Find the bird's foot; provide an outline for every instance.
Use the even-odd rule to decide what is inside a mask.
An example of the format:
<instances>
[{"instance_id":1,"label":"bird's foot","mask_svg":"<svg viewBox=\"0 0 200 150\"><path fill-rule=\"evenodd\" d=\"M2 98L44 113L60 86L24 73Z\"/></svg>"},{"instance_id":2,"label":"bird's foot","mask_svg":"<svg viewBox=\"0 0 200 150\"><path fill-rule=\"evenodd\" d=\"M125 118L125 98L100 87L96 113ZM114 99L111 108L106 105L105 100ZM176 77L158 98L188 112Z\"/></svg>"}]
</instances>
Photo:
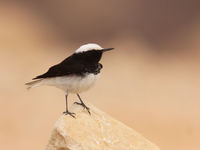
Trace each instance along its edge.
<instances>
[{"instance_id":1,"label":"bird's foot","mask_svg":"<svg viewBox=\"0 0 200 150\"><path fill-rule=\"evenodd\" d=\"M75 117L75 113L69 112L68 110L62 113L65 115L69 115L73 117L74 119Z\"/></svg>"},{"instance_id":2,"label":"bird's foot","mask_svg":"<svg viewBox=\"0 0 200 150\"><path fill-rule=\"evenodd\" d=\"M90 110L91 109L84 104L85 103L74 102L74 104L80 105L85 109L87 110L90 115L91 115Z\"/></svg>"}]
</instances>

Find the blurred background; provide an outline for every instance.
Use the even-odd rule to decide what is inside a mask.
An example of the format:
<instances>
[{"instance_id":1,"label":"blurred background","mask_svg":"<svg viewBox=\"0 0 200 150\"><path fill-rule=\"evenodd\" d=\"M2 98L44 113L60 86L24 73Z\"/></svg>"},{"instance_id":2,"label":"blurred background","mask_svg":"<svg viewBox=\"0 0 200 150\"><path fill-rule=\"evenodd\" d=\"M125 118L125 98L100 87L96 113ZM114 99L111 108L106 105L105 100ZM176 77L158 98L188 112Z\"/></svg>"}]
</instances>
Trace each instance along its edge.
<instances>
[{"instance_id":1,"label":"blurred background","mask_svg":"<svg viewBox=\"0 0 200 150\"><path fill-rule=\"evenodd\" d=\"M199 150L200 146L200 53L200 0L194 0L131 0L105 1L90 0L78 1L66 0L28 1L22 0L20 1L0 1L0 92L0 148L6 150L14 149L18 150L27 149L32 150L45 148L53 126L55 122L65 109L65 97L63 92L53 87L41 87L27 91L24 84L37 75L44 73L51 66L58 63L71 54L81 45L88 43L97 43L104 47L114 47L115 51L105 54L101 62L104 66L100 80L96 86L89 91L80 95L87 102L91 103L137 131L164 150ZM70 95L71 104L78 99L74 96Z\"/></svg>"}]
</instances>

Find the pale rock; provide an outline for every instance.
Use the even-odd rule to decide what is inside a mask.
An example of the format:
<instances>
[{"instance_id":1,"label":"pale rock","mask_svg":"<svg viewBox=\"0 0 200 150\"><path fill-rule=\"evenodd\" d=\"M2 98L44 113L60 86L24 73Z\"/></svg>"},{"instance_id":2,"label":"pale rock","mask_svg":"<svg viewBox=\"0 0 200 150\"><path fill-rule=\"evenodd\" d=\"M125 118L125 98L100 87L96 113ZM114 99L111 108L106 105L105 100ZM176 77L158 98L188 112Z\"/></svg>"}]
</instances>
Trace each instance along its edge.
<instances>
[{"instance_id":1,"label":"pale rock","mask_svg":"<svg viewBox=\"0 0 200 150\"><path fill-rule=\"evenodd\" d=\"M69 115L62 115L57 121L55 125L48 143L46 150L159 150L159 148L132 129L128 127L122 123L116 120L100 110L91 105L87 105L91 108L91 115L79 105L73 104L70 111L76 113L76 118L74 118Z\"/></svg>"}]
</instances>

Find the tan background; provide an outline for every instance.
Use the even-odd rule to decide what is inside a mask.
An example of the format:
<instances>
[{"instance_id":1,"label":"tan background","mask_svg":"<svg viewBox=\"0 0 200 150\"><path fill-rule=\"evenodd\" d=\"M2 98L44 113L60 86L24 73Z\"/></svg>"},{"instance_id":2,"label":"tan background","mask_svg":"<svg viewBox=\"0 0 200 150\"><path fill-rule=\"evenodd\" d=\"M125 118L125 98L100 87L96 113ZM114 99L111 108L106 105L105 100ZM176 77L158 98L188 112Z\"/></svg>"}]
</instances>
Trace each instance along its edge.
<instances>
[{"instance_id":1,"label":"tan background","mask_svg":"<svg viewBox=\"0 0 200 150\"><path fill-rule=\"evenodd\" d=\"M89 43L97 43L104 47L115 47L115 51L105 54L101 61L104 66L100 80L96 86L88 92L81 94L83 99L93 104L136 130L164 150L199 150L200 146L200 57L199 48L200 50L200 2L196 0L187 1L181 0L170 1L166 0L161 1L157 0L150 1L146 0L109 1L75 1L77 2L63 0L53 1L39 1L30 1L0 2L0 92L0 149L8 150L13 149L18 150L27 149L31 150L42 149L45 147L54 123L65 109L65 101L63 92L53 87L42 87L27 91L25 88L24 83L29 81L37 75L43 73L51 66L59 62L69 55L82 44ZM74 96L70 96L71 102L78 99Z\"/></svg>"}]
</instances>

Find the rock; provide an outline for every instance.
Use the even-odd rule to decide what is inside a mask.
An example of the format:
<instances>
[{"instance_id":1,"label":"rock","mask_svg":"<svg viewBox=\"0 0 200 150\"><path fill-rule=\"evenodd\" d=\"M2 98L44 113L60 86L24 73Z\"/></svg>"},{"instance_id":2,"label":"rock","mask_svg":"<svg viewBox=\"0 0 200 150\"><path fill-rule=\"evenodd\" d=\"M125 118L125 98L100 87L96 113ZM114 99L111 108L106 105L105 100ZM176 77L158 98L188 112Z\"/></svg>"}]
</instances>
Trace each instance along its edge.
<instances>
[{"instance_id":1,"label":"rock","mask_svg":"<svg viewBox=\"0 0 200 150\"><path fill-rule=\"evenodd\" d=\"M76 117L75 119L68 115L62 115L57 121L55 125L48 143L46 150L159 150L159 148L132 129L128 127L122 123L116 120L100 110L91 105L87 105L91 108L91 115L79 105L73 104L70 111L76 113Z\"/></svg>"}]
</instances>

